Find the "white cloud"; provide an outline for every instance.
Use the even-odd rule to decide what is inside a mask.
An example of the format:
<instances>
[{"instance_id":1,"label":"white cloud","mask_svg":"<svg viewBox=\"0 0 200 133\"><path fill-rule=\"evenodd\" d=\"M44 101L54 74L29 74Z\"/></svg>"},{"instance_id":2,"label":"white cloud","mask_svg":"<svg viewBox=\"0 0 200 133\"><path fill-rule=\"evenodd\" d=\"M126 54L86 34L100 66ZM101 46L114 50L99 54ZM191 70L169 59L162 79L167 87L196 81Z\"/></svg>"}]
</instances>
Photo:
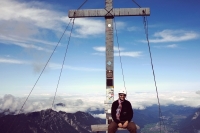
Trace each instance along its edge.
<instances>
[{"instance_id":1,"label":"white cloud","mask_svg":"<svg viewBox=\"0 0 200 133\"><path fill-rule=\"evenodd\" d=\"M123 22L116 21L116 27L118 32L120 29L125 29L123 28L127 25ZM115 29L115 26L114 27ZM114 32L115 32L115 31L114 30Z\"/></svg>"},{"instance_id":2,"label":"white cloud","mask_svg":"<svg viewBox=\"0 0 200 133\"><path fill-rule=\"evenodd\" d=\"M105 52L106 49L105 46L101 46L99 47L93 47L94 50L100 52Z\"/></svg>"},{"instance_id":3,"label":"white cloud","mask_svg":"<svg viewBox=\"0 0 200 133\"><path fill-rule=\"evenodd\" d=\"M0 16L0 20L4 20L9 21L9 20L13 21L17 21L19 23L24 23L34 25L34 26L48 29L55 30L60 29L59 22L63 16L64 15L59 12L53 11L49 4L48 3L36 2L22 2L14 0L9 0L3 1L1 0L0 12L2 12Z\"/></svg>"},{"instance_id":4,"label":"white cloud","mask_svg":"<svg viewBox=\"0 0 200 133\"><path fill-rule=\"evenodd\" d=\"M92 68L80 67L75 67L69 66L65 66L65 68L73 70L82 71L106 71L103 69Z\"/></svg>"},{"instance_id":5,"label":"white cloud","mask_svg":"<svg viewBox=\"0 0 200 133\"><path fill-rule=\"evenodd\" d=\"M65 26L70 20L67 15L67 13L56 10L55 5L51 5L47 3L35 1L30 1L10 0L1 0L0 9L1 14L0 15L0 40L3 44L16 45L23 48L27 48L36 50L49 52L52 47L48 47L52 45L54 46L57 42L49 42L49 36L54 37L54 39L58 39L64 30ZM104 34L105 30L105 25L103 20L92 19L82 18L75 19L73 35L75 37L80 37L82 38L90 36L95 36L100 34ZM123 25L122 21L117 23L122 26ZM70 27L66 33L69 34Z\"/></svg>"},{"instance_id":6,"label":"white cloud","mask_svg":"<svg viewBox=\"0 0 200 133\"><path fill-rule=\"evenodd\" d=\"M10 59L4 58L0 58L0 63L13 64L27 64L27 62L21 61L22 60Z\"/></svg>"},{"instance_id":7,"label":"white cloud","mask_svg":"<svg viewBox=\"0 0 200 133\"><path fill-rule=\"evenodd\" d=\"M133 26L132 27L128 27L127 30L130 31L136 31L140 28Z\"/></svg>"},{"instance_id":8,"label":"white cloud","mask_svg":"<svg viewBox=\"0 0 200 133\"><path fill-rule=\"evenodd\" d=\"M138 51L136 52L120 52L120 56L133 57L138 57L142 56L142 52ZM114 53L115 56L119 56L119 53Z\"/></svg>"},{"instance_id":9,"label":"white cloud","mask_svg":"<svg viewBox=\"0 0 200 133\"><path fill-rule=\"evenodd\" d=\"M24 101L25 101L25 98L17 98L11 95L6 95L1 99L0 100L0 110L1 112L6 111L9 109L11 113L12 112L18 113L18 112L22 106ZM50 108L50 104L47 104L51 102L45 101L46 103L38 101L39 100L34 101L36 100L31 100L27 101L27 103L28 106L24 106L23 110L21 111L25 113L35 111L41 111L39 110Z\"/></svg>"},{"instance_id":10,"label":"white cloud","mask_svg":"<svg viewBox=\"0 0 200 133\"><path fill-rule=\"evenodd\" d=\"M45 64L38 61L38 62L33 63L33 64L27 61L13 59L7 58L1 58L0 56L0 63L9 64L22 64L33 65L34 69L34 71L39 72L44 68ZM66 65L65 64L63 68L66 69L68 69L78 71L86 71L90 72L99 71L104 71L103 69L93 68L82 67L78 67ZM48 66L48 68L53 69L61 69L62 64L53 63L49 63Z\"/></svg>"},{"instance_id":11,"label":"white cloud","mask_svg":"<svg viewBox=\"0 0 200 133\"><path fill-rule=\"evenodd\" d=\"M63 68L77 71L89 71L87 72L92 71L92 72L95 71L105 71L102 69L94 68L80 67L70 66L68 65L64 65ZM61 64L51 63L50 62L49 67L52 69L61 69Z\"/></svg>"},{"instance_id":12,"label":"white cloud","mask_svg":"<svg viewBox=\"0 0 200 133\"><path fill-rule=\"evenodd\" d=\"M28 65L32 65L34 72L41 72L41 71L44 67L45 66L44 62L42 63L41 61L37 60L37 62L34 62L32 63L28 61L14 59L8 58L1 58L0 56L0 64L14 64L25 65L23 64Z\"/></svg>"},{"instance_id":13,"label":"white cloud","mask_svg":"<svg viewBox=\"0 0 200 133\"><path fill-rule=\"evenodd\" d=\"M23 38L20 38L16 36L6 36L0 35L0 39L2 44L15 45L19 46L23 48L30 49L38 50L39 51L43 51L50 52L53 50L49 50L46 46L46 48L41 46L36 46L38 45L34 43L47 44L51 44L50 42L46 42L41 40L42 41L38 40L28 39L24 40Z\"/></svg>"},{"instance_id":14,"label":"white cloud","mask_svg":"<svg viewBox=\"0 0 200 133\"><path fill-rule=\"evenodd\" d=\"M66 105L63 107L56 107L55 110L59 111L61 110L67 112L71 112L93 110L102 110L104 109L104 105L105 95L101 94L91 94L87 93L81 94L71 94L67 93L69 94L62 94L62 96L57 95L55 102L55 104L60 103L62 103ZM172 92L159 92L159 98L161 106L166 106L171 104L175 105L179 105L193 107L200 107L200 96L193 91L176 91ZM129 91L127 99L132 103L132 107L135 109L144 109L149 106L152 106L153 104L157 104L157 98L156 93L152 92L144 92L136 93L134 92L130 93ZM48 95L43 95L41 96L41 93L38 97L34 96L32 96L32 98L28 100L23 109L24 113L25 112L39 111L44 109L51 108L53 98ZM14 112L17 112L20 108L25 99L26 98L18 98L11 95L5 95L4 97L0 98L0 110L1 112L9 109ZM99 115L93 115L96 117L104 117L104 113ZM117 95L115 95L115 100L117 97Z\"/></svg>"},{"instance_id":15,"label":"white cloud","mask_svg":"<svg viewBox=\"0 0 200 133\"><path fill-rule=\"evenodd\" d=\"M118 50L118 47L114 46L114 48L113 48L115 52L114 55L115 56L119 56L119 49L120 51L120 56L133 57L138 57L142 56L142 52L138 51L134 52L135 51L125 52L124 51L125 49L121 47L120 46ZM94 50L100 52L98 53L93 53L93 55L100 55L101 56L106 54L101 52L105 52L106 49L105 46L100 46L98 47L93 47Z\"/></svg>"},{"instance_id":16,"label":"white cloud","mask_svg":"<svg viewBox=\"0 0 200 133\"><path fill-rule=\"evenodd\" d=\"M93 114L93 117L101 118L102 119L106 119L106 114Z\"/></svg>"},{"instance_id":17,"label":"white cloud","mask_svg":"<svg viewBox=\"0 0 200 133\"><path fill-rule=\"evenodd\" d=\"M45 41L45 38L47 38L47 30L50 30L54 32L63 31L62 25L63 27L64 23L67 23L62 21L63 14L59 12L52 10L52 6L51 8L47 3L37 2L22 2L15 0L7 0L5 1L1 0L0 9L1 14L0 15L0 41L4 44L15 45L19 46L23 48L34 49L36 50L49 52L51 50L47 50L50 49L45 45L54 45L56 44L48 41Z\"/></svg>"},{"instance_id":18,"label":"white cloud","mask_svg":"<svg viewBox=\"0 0 200 133\"><path fill-rule=\"evenodd\" d=\"M148 40L152 43L156 43L169 42L177 42L190 40L195 39L199 36L196 32L192 31L178 30L164 30L160 32L156 32L154 35L154 37L157 39L152 39Z\"/></svg>"},{"instance_id":19,"label":"white cloud","mask_svg":"<svg viewBox=\"0 0 200 133\"><path fill-rule=\"evenodd\" d=\"M76 18L75 21L75 34L72 35L75 37L84 38L88 37L95 36L102 34L105 34L105 22L102 20L96 19L80 18ZM119 30L124 28L125 27L125 23L123 22L116 22L117 29L119 32Z\"/></svg>"},{"instance_id":20,"label":"white cloud","mask_svg":"<svg viewBox=\"0 0 200 133\"><path fill-rule=\"evenodd\" d=\"M94 50L100 52L105 52L106 48L105 46L100 46L98 47L93 47ZM118 50L122 51L125 49L120 47L119 48L115 46L113 47L114 51L120 51Z\"/></svg>"},{"instance_id":21,"label":"white cloud","mask_svg":"<svg viewBox=\"0 0 200 133\"><path fill-rule=\"evenodd\" d=\"M113 47L114 51L119 51L120 50L121 51L126 50L124 48L120 47L119 48L115 46L114 45L114 49Z\"/></svg>"},{"instance_id":22,"label":"white cloud","mask_svg":"<svg viewBox=\"0 0 200 133\"><path fill-rule=\"evenodd\" d=\"M159 48L166 48L173 49L178 48L178 45L176 44L171 44L164 46L165 45L160 45L159 46L157 45L152 47Z\"/></svg>"},{"instance_id":23,"label":"white cloud","mask_svg":"<svg viewBox=\"0 0 200 133\"><path fill-rule=\"evenodd\" d=\"M65 105L64 107L60 106L58 106L55 108L53 108L54 110L59 111L61 110L66 112L73 113L79 111L95 110L99 109L102 110L103 108L103 102L100 101L98 102L96 100L101 99L90 96L88 99L87 95L83 96L85 95L79 96L81 95L76 95L72 96L68 95L67 97L61 97L57 96L55 100L55 104L60 103L66 104ZM53 97L49 97L46 95L41 96L43 97L35 97L28 100L24 106L22 112L26 113L31 112L43 110L50 108L52 108ZM0 112L7 111L8 109L12 112L18 113L19 110L22 106L26 98L18 98L11 95L6 95L2 98L0 98ZM85 99L86 96L87 98L87 100L83 100Z\"/></svg>"},{"instance_id":24,"label":"white cloud","mask_svg":"<svg viewBox=\"0 0 200 133\"><path fill-rule=\"evenodd\" d=\"M170 44L172 45L168 45L165 47L170 48L177 48L179 46L176 44Z\"/></svg>"},{"instance_id":25,"label":"white cloud","mask_svg":"<svg viewBox=\"0 0 200 133\"><path fill-rule=\"evenodd\" d=\"M73 36L83 38L85 37L97 35L102 34L104 34L105 30L105 24L103 23L106 23L101 20L90 19L82 18L78 18L76 19L75 20L75 33L77 33Z\"/></svg>"},{"instance_id":26,"label":"white cloud","mask_svg":"<svg viewBox=\"0 0 200 133\"><path fill-rule=\"evenodd\" d=\"M103 53L98 52L100 53L92 53L92 55L105 56L105 53L101 52Z\"/></svg>"},{"instance_id":27,"label":"white cloud","mask_svg":"<svg viewBox=\"0 0 200 133\"><path fill-rule=\"evenodd\" d=\"M200 107L200 100L199 95L195 94L195 92L191 91L177 91L172 92L160 92L159 95L160 104L165 106L168 105L172 104L177 105L187 106L192 107ZM128 99L133 102L131 102L134 108L138 108L139 107L141 109L145 108L146 106L150 106L154 104L157 104L157 100L156 93L137 93L137 95L134 95L134 99L132 98L133 96L129 97L132 99Z\"/></svg>"}]
</instances>

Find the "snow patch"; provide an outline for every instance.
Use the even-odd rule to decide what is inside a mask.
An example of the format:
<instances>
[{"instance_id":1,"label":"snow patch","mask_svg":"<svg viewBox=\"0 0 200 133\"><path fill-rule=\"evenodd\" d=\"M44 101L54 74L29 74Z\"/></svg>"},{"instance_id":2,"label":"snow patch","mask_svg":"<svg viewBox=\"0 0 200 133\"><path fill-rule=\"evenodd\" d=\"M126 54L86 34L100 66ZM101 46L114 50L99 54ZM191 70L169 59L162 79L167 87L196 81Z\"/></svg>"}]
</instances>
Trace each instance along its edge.
<instances>
[{"instance_id":1,"label":"snow patch","mask_svg":"<svg viewBox=\"0 0 200 133\"><path fill-rule=\"evenodd\" d=\"M192 120L197 119L200 114L200 112L195 112L194 116L193 116Z\"/></svg>"}]
</instances>

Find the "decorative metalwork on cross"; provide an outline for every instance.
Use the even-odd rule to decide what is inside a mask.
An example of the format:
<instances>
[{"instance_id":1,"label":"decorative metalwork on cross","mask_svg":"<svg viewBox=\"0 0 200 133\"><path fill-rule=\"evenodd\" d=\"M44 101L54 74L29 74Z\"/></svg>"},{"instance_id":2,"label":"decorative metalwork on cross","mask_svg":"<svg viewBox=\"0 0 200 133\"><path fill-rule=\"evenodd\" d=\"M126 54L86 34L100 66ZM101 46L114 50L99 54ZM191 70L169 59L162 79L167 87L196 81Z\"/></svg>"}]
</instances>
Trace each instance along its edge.
<instances>
[{"instance_id":1,"label":"decorative metalwork on cross","mask_svg":"<svg viewBox=\"0 0 200 133\"><path fill-rule=\"evenodd\" d=\"M75 10L70 10L68 13L68 17L70 18L74 18L93 17L105 17L105 24L106 44L106 63L105 61L106 67L106 93L105 108L106 116L108 120L111 118L110 115L111 106L114 100L114 80L113 82L114 76L114 59L113 40L113 18L116 16L149 16L150 14L150 9L148 8L113 8L113 0L105 0L105 9L95 9Z\"/></svg>"}]
</instances>

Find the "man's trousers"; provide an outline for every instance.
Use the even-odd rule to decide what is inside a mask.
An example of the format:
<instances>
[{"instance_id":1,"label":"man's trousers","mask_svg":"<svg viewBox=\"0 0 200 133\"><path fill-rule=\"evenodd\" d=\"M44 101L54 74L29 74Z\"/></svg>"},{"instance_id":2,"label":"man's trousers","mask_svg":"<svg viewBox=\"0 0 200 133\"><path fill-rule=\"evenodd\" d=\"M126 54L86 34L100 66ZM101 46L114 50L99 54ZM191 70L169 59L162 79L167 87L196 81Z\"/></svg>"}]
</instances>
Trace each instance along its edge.
<instances>
[{"instance_id":1,"label":"man's trousers","mask_svg":"<svg viewBox=\"0 0 200 133\"><path fill-rule=\"evenodd\" d=\"M109 124L108 129L108 133L115 133L117 131L118 125L116 122L113 121ZM137 131L136 124L133 122L129 122L126 128L127 128L127 130L131 133L137 133Z\"/></svg>"}]
</instances>

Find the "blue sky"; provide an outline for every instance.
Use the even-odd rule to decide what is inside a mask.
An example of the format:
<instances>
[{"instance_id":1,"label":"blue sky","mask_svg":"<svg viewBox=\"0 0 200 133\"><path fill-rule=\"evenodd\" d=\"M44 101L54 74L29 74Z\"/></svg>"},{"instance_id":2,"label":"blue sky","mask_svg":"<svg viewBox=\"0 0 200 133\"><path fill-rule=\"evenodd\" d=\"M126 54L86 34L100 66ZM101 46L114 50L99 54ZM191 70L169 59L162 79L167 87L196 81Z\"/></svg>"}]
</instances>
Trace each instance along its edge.
<instances>
[{"instance_id":1,"label":"blue sky","mask_svg":"<svg viewBox=\"0 0 200 133\"><path fill-rule=\"evenodd\" d=\"M0 0L0 80L0 96L2 97L6 94L25 97L29 93L63 32L70 19L68 17L68 10L73 9L77 9L85 0L47 0ZM199 1L195 0L191 1L187 0L142 0L137 1L141 7L149 7L152 14L148 17L149 37L151 49L157 84L159 92L186 92L191 91L191 93L199 92L200 88L200 64L199 60L200 56L200 34L199 25L200 21L199 8ZM105 95L106 91L105 78L105 33L104 18L75 18L74 27L58 91L59 96L71 94L96 94ZM143 23L143 18L138 16L136 17L115 17L117 27L126 86L129 93L146 92L155 92L155 90L148 49ZM32 93L32 96L52 96L55 92L60 70L69 36L70 27L67 31L38 83ZM116 37L114 39L115 51L114 80L115 92L123 88L123 82L117 48ZM114 8L137 8L137 5L130 0L114 0ZM81 9L104 8L104 0L89 0Z\"/></svg>"}]
</instances>

